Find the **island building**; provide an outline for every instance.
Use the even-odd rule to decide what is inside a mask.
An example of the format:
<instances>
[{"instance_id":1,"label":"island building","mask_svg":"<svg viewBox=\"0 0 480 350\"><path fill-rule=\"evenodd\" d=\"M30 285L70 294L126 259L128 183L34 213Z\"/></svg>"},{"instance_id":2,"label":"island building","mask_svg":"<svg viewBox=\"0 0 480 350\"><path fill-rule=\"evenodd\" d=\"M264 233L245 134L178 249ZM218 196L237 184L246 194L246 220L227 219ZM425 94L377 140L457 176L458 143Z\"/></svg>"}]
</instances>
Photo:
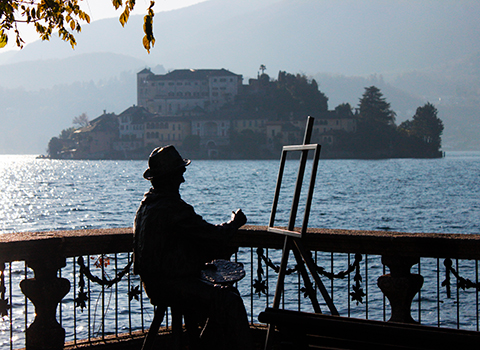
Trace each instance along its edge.
<instances>
[{"instance_id":1,"label":"island building","mask_svg":"<svg viewBox=\"0 0 480 350\"><path fill-rule=\"evenodd\" d=\"M261 94L259 79L250 79L248 84L244 85L242 76L223 69L181 69L158 75L153 73L148 69L144 69L137 74L137 105L133 105L117 115L107 112L91 121L89 126L76 130L73 136L71 151L64 153L73 158L145 157L145 153L157 146L171 144L180 149L194 150L201 156L213 158L221 156L236 156L235 152L245 144L254 144L263 150L265 154L277 151L284 145L302 143L307 114L299 112L281 116L273 111L248 111L238 107L234 102L249 94ZM324 145L334 145L336 135L340 132L355 133L357 123L357 115L333 110L308 114L315 118L312 142Z\"/></svg>"},{"instance_id":2,"label":"island building","mask_svg":"<svg viewBox=\"0 0 480 350\"><path fill-rule=\"evenodd\" d=\"M234 98L241 92L243 77L233 73L225 69L185 69L175 70L166 74L153 74L149 69L145 69L137 74L137 104L144 107L151 112L163 116L177 114L199 107L208 112L217 110L226 104L234 101Z\"/></svg>"}]
</instances>

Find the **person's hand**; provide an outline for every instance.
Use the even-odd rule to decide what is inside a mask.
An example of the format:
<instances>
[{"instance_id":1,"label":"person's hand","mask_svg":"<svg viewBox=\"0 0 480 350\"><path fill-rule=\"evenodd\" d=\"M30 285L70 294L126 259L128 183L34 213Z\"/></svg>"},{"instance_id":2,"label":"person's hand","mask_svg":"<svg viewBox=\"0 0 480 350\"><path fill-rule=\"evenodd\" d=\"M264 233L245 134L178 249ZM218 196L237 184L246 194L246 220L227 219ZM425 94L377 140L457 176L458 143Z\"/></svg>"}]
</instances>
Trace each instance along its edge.
<instances>
[{"instance_id":1,"label":"person's hand","mask_svg":"<svg viewBox=\"0 0 480 350\"><path fill-rule=\"evenodd\" d=\"M232 221L234 225L238 228L244 225L247 221L246 215L245 215L241 209L238 209L234 212L232 212Z\"/></svg>"}]
</instances>

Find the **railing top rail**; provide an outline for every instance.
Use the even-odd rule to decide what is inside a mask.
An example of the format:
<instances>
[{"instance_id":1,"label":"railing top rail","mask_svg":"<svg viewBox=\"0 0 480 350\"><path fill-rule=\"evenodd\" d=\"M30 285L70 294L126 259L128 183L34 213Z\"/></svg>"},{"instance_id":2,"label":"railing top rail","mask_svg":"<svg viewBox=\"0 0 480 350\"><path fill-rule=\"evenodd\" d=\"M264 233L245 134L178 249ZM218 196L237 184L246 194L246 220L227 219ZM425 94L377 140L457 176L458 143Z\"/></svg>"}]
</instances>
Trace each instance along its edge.
<instances>
[{"instance_id":1,"label":"railing top rail","mask_svg":"<svg viewBox=\"0 0 480 350\"><path fill-rule=\"evenodd\" d=\"M408 256L471 259L480 259L480 235L466 234L407 233L387 231L369 231L311 228L305 240L306 246L312 250L346 253L353 253ZM49 253L61 254L66 257L93 254L107 254L131 251L132 247L132 228L117 228L113 229L98 229L42 232L31 232L0 234L0 261L20 261L34 259L45 259L45 255ZM235 238L233 244L243 247L259 247L282 248L284 236L267 232L267 226L254 226L250 225L243 227Z\"/></svg>"}]
</instances>

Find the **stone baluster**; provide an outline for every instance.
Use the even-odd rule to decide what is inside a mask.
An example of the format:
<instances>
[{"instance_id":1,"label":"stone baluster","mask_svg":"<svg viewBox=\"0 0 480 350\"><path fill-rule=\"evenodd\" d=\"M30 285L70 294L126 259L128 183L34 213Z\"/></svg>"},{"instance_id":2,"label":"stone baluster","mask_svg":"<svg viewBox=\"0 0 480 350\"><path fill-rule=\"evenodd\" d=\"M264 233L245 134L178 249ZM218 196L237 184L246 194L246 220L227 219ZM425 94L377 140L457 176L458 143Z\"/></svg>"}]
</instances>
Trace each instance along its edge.
<instances>
[{"instance_id":1,"label":"stone baluster","mask_svg":"<svg viewBox=\"0 0 480 350\"><path fill-rule=\"evenodd\" d=\"M58 305L70 289L70 284L69 280L57 277L58 270L66 265L65 258L55 257L55 254L49 254L45 251L43 259L38 259L27 261L28 266L34 270L34 278L22 280L20 286L23 293L31 300L35 307L35 317L34 322L30 325L26 331L26 350L58 350L63 349L65 338L65 331L56 320L56 310Z\"/></svg>"},{"instance_id":2,"label":"stone baluster","mask_svg":"<svg viewBox=\"0 0 480 350\"><path fill-rule=\"evenodd\" d=\"M385 255L382 258L382 263L390 268L390 273L379 277L377 283L378 286L390 301L391 309L391 316L388 322L417 323L411 316L411 305L414 297L420 290L423 284L423 276L410 273L410 268L421 260L417 257L408 257Z\"/></svg>"}]
</instances>

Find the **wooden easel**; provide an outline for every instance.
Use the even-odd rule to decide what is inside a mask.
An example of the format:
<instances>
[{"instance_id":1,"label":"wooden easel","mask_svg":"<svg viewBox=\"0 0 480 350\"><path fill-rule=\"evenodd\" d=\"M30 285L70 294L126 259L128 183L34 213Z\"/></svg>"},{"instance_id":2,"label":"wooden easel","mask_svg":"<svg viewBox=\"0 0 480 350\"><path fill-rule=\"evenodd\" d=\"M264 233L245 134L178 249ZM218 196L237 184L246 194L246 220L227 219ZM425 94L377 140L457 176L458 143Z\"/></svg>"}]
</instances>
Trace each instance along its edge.
<instances>
[{"instance_id":1,"label":"wooden easel","mask_svg":"<svg viewBox=\"0 0 480 350\"><path fill-rule=\"evenodd\" d=\"M307 267L322 295L332 315L338 315L336 308L317 272L316 267L309 250L305 249L302 238L306 234L317 169L321 146L318 144L310 144L311 136L314 122L314 118L308 116L303 145L283 146L275 193L269 222L268 231L284 235L285 237L280 268L272 308L278 309L280 305L281 295L284 289L284 282L289 255L292 250L297 263L297 267L305 285L306 291L311 300L315 313L321 313L321 311L315 291L306 268ZM287 229L274 228L275 216L280 193L281 186L287 153L293 151L301 151L300 161L289 220ZM303 223L302 222L301 232L294 231L295 223L308 155L309 150L314 150L312 170L305 208ZM271 345L272 330L273 325L269 325L265 349L269 349Z\"/></svg>"}]
</instances>

